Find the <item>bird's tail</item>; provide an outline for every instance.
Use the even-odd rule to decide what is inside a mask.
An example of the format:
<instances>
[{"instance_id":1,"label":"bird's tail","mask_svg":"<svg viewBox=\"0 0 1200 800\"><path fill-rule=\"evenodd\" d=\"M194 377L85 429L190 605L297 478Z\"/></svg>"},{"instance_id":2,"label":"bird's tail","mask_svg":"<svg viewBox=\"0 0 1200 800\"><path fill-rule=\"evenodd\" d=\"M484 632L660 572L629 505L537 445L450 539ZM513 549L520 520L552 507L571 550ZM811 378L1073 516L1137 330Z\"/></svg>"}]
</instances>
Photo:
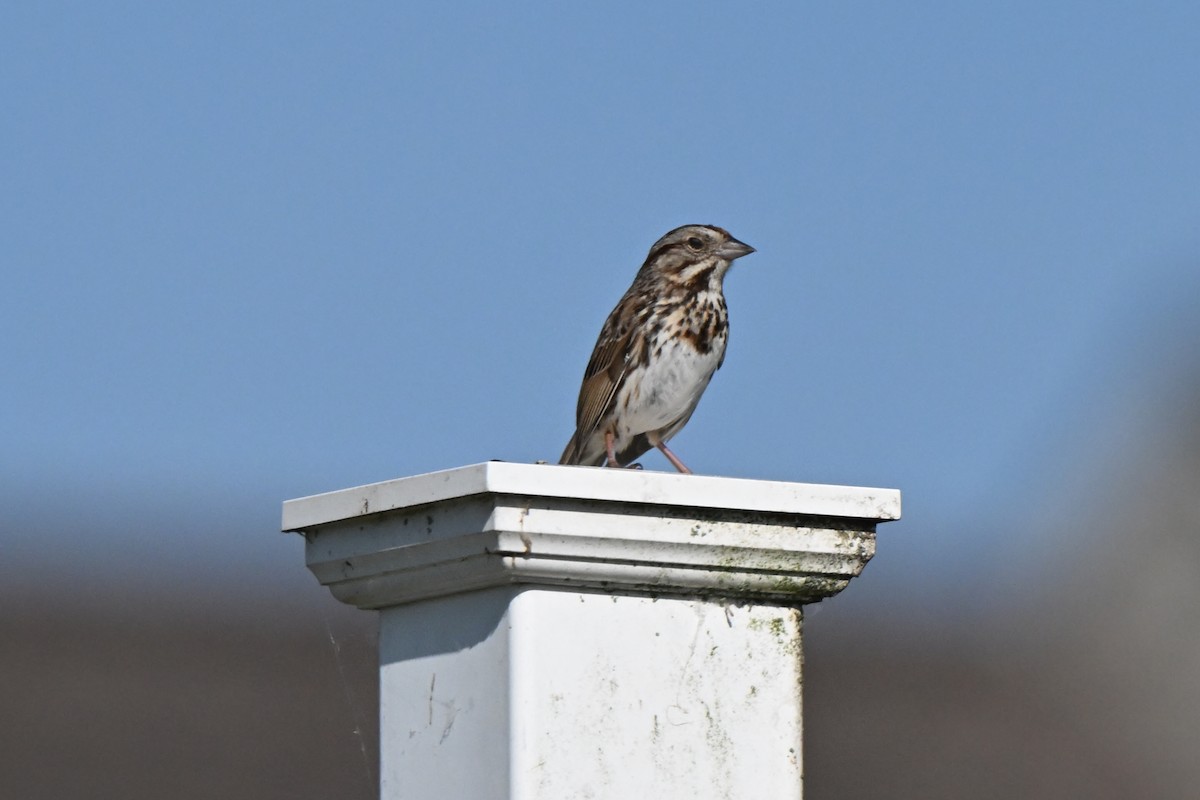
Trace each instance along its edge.
<instances>
[{"instance_id":1,"label":"bird's tail","mask_svg":"<svg viewBox=\"0 0 1200 800\"><path fill-rule=\"evenodd\" d=\"M589 435L582 434L577 430L568 443L558 463L564 465L591 466L603 466L606 462L606 453L603 442L593 434Z\"/></svg>"},{"instance_id":2,"label":"bird's tail","mask_svg":"<svg viewBox=\"0 0 1200 800\"><path fill-rule=\"evenodd\" d=\"M578 465L580 456L579 435L578 429L572 436L560 458L559 464L564 465Z\"/></svg>"}]
</instances>

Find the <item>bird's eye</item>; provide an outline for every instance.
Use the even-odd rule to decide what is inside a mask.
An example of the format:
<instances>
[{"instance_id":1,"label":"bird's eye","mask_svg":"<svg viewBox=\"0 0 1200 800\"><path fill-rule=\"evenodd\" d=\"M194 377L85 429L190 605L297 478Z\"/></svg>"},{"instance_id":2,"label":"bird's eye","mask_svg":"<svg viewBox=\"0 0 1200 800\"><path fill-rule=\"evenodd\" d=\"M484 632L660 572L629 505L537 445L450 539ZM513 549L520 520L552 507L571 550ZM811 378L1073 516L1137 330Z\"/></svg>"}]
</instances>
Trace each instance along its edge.
<instances>
[{"instance_id":1,"label":"bird's eye","mask_svg":"<svg viewBox=\"0 0 1200 800\"><path fill-rule=\"evenodd\" d=\"M692 249L696 251L701 250L703 246L703 242L700 238L696 237L692 237L687 240L687 245Z\"/></svg>"}]
</instances>

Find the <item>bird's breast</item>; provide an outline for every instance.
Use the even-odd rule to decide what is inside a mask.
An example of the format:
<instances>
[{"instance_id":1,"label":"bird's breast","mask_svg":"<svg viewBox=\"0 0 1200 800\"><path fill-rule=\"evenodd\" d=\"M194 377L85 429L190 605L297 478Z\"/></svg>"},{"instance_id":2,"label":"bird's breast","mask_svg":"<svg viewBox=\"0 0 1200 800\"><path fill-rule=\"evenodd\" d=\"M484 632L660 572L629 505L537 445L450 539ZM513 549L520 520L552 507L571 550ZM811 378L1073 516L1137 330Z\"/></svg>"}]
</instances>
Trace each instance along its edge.
<instances>
[{"instance_id":1,"label":"bird's breast","mask_svg":"<svg viewBox=\"0 0 1200 800\"><path fill-rule=\"evenodd\" d=\"M698 344L695 335L686 335L688 330L666 324L646 344L644 362L631 367L617 401L618 437L664 429L692 412L722 359L727 337L725 328L703 332L702 344Z\"/></svg>"}]
</instances>

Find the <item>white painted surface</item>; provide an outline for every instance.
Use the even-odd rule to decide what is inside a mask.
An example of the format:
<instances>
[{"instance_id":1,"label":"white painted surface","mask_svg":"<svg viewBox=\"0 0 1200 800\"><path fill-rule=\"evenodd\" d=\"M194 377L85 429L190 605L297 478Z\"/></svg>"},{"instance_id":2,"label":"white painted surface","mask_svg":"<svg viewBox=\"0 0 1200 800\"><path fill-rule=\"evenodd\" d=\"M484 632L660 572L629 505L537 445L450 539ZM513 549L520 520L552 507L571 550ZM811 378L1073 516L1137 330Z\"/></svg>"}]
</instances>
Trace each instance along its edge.
<instances>
[{"instance_id":1,"label":"white painted surface","mask_svg":"<svg viewBox=\"0 0 1200 800\"><path fill-rule=\"evenodd\" d=\"M798 513L886 521L900 518L900 494L898 490L742 479L637 470L493 462L477 464L286 501L283 507L283 531L295 531L368 514L424 505L477 494L490 493L765 512Z\"/></svg>"},{"instance_id":2,"label":"white painted surface","mask_svg":"<svg viewBox=\"0 0 1200 800\"><path fill-rule=\"evenodd\" d=\"M380 612L382 797L451 800L571 800L575 798L723 799L801 797L801 605L839 593L874 554L876 523L899 518L900 494L893 490L822 486L592 468L488 463L290 501L284 506L284 528L305 532L309 568L340 600Z\"/></svg>"},{"instance_id":3,"label":"white painted surface","mask_svg":"<svg viewBox=\"0 0 1200 800\"><path fill-rule=\"evenodd\" d=\"M837 520L800 514L750 514L722 509L700 509L500 494L481 494L379 514L370 514L307 529L309 569L340 599L363 608L378 608L492 586L526 583L657 594L703 594L794 603L813 602L843 589L875 553L875 522L858 519Z\"/></svg>"},{"instance_id":4,"label":"white painted surface","mask_svg":"<svg viewBox=\"0 0 1200 800\"><path fill-rule=\"evenodd\" d=\"M508 587L384 610L381 620L381 721L383 756L382 797L490 800L567 800L571 798L653 798L660 800L795 798L802 796L800 610L770 606L731 606L694 600L619 596ZM484 620L466 636L447 620Z\"/></svg>"},{"instance_id":5,"label":"white painted surface","mask_svg":"<svg viewBox=\"0 0 1200 800\"><path fill-rule=\"evenodd\" d=\"M482 800L508 798L512 696L508 688L511 677L507 611L508 589L462 594L385 610L380 613L380 737L381 797L387 800L436 798L440 800Z\"/></svg>"}]
</instances>

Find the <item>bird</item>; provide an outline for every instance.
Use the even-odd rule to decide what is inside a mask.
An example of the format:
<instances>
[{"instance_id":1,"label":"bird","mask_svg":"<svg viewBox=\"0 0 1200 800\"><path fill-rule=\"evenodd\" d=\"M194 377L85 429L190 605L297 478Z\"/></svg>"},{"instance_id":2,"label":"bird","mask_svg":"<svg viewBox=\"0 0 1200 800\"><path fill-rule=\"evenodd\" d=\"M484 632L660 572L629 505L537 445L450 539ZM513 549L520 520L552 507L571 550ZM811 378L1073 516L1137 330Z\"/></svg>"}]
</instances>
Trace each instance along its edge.
<instances>
[{"instance_id":1,"label":"bird","mask_svg":"<svg viewBox=\"0 0 1200 800\"><path fill-rule=\"evenodd\" d=\"M680 473L692 472L668 447L666 443L686 425L716 370L723 364L728 336L728 313L723 291L723 279L735 260L756 251L722 228L711 225L685 225L669 231L653 245L631 285L604 322L584 375L576 409L576 429L560 459L560 464L609 467L636 466L633 462L652 448L657 448Z\"/></svg>"}]
</instances>

